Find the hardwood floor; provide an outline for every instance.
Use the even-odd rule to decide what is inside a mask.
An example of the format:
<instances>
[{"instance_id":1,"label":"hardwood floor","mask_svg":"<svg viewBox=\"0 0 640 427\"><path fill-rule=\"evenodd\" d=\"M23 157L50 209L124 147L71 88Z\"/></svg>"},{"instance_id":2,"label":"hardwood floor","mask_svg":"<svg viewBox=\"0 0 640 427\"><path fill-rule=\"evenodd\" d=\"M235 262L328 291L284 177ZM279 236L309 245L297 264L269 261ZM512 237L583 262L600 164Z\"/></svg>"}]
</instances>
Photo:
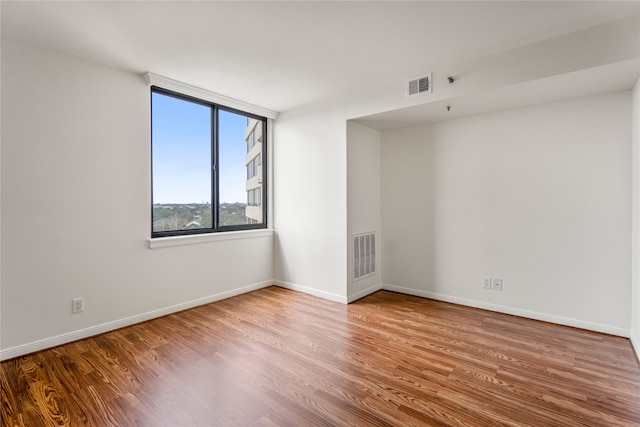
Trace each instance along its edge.
<instances>
[{"instance_id":1,"label":"hardwood floor","mask_svg":"<svg viewBox=\"0 0 640 427\"><path fill-rule=\"evenodd\" d=\"M346 306L276 287L271 287L2 363L0 367L2 425L13 426L409 426L640 426L640 368L627 339L383 291Z\"/></svg>"}]
</instances>

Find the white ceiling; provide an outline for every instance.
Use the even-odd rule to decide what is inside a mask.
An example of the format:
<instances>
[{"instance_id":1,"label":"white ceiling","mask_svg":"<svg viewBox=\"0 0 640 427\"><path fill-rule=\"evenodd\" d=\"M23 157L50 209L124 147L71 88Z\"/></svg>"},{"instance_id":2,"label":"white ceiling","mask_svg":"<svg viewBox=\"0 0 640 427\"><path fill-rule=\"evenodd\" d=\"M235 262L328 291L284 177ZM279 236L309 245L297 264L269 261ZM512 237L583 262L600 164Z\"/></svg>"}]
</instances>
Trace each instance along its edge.
<instances>
[{"instance_id":1,"label":"white ceiling","mask_svg":"<svg viewBox=\"0 0 640 427\"><path fill-rule=\"evenodd\" d=\"M584 97L627 90L633 87L640 75L640 58L621 62L616 64L593 68L488 90L463 96L426 103L358 118L356 122L378 130L386 130L416 126L423 124L466 117L528 106L557 102Z\"/></svg>"},{"instance_id":2,"label":"white ceiling","mask_svg":"<svg viewBox=\"0 0 640 427\"><path fill-rule=\"evenodd\" d=\"M412 1L374 1L221 2L213 1L186 2L124 1L102 2L26 2L1 1L2 35L63 51L137 73L149 71L280 112L376 88L380 81L402 80L449 61L468 61L509 49L637 14L640 5L639 1L531 1L461 2Z\"/></svg>"}]
</instances>

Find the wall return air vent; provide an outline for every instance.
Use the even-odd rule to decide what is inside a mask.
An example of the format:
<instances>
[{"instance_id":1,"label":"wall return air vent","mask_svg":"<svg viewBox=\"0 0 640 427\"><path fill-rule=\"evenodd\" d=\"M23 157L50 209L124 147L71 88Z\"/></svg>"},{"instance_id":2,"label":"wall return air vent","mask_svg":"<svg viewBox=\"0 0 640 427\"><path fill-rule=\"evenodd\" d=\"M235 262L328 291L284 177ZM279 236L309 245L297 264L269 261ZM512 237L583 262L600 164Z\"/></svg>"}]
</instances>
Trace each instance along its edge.
<instances>
[{"instance_id":1,"label":"wall return air vent","mask_svg":"<svg viewBox=\"0 0 640 427\"><path fill-rule=\"evenodd\" d=\"M421 95L427 93L431 93L432 89L432 73L426 73L426 74L408 79L405 86L405 93L407 97L411 97Z\"/></svg>"},{"instance_id":2,"label":"wall return air vent","mask_svg":"<svg viewBox=\"0 0 640 427\"><path fill-rule=\"evenodd\" d=\"M353 281L375 274L376 270L376 245L375 232L353 235Z\"/></svg>"}]
</instances>

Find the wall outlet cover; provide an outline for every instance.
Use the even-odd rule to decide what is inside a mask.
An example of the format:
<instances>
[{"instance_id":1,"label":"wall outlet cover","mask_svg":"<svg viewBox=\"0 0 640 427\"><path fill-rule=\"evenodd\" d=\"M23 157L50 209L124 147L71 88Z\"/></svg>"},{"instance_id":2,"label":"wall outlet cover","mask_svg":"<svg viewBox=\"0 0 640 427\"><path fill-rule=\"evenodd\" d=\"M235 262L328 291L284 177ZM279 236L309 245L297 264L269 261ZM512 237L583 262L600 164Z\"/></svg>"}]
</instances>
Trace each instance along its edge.
<instances>
[{"instance_id":1,"label":"wall outlet cover","mask_svg":"<svg viewBox=\"0 0 640 427\"><path fill-rule=\"evenodd\" d=\"M72 313L74 314L79 313L84 311L84 299L82 298L76 298L72 300Z\"/></svg>"}]
</instances>

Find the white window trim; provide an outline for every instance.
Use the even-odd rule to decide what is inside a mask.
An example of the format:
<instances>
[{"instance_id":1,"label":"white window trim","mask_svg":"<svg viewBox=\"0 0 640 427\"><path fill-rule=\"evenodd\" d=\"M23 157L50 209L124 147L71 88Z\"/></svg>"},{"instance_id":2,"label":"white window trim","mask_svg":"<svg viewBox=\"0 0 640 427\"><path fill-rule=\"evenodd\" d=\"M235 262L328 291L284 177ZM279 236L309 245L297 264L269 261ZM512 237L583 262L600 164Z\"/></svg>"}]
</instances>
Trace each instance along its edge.
<instances>
[{"instance_id":1,"label":"white window trim","mask_svg":"<svg viewBox=\"0 0 640 427\"><path fill-rule=\"evenodd\" d=\"M267 118L267 139L272 142L267 145L268 172L268 183L273 183L273 123L278 116L278 112L231 98L191 85L150 72L145 72L143 77L149 86L156 86L217 104L233 108ZM223 241L272 236L273 232L273 188L268 188L268 195L267 229L231 231L227 232L210 233L154 238L148 239L150 249Z\"/></svg>"},{"instance_id":2,"label":"white window trim","mask_svg":"<svg viewBox=\"0 0 640 427\"><path fill-rule=\"evenodd\" d=\"M278 112L248 103L231 98L185 83L165 77L147 71L143 76L150 86L155 86L173 91L217 104L229 107L275 120L278 116Z\"/></svg>"},{"instance_id":3,"label":"white window trim","mask_svg":"<svg viewBox=\"0 0 640 427\"><path fill-rule=\"evenodd\" d=\"M200 244L224 241L270 237L273 235L273 229L258 229L256 230L247 230L213 233L207 233L191 235L164 237L148 239L150 249L154 249L188 245Z\"/></svg>"}]
</instances>

